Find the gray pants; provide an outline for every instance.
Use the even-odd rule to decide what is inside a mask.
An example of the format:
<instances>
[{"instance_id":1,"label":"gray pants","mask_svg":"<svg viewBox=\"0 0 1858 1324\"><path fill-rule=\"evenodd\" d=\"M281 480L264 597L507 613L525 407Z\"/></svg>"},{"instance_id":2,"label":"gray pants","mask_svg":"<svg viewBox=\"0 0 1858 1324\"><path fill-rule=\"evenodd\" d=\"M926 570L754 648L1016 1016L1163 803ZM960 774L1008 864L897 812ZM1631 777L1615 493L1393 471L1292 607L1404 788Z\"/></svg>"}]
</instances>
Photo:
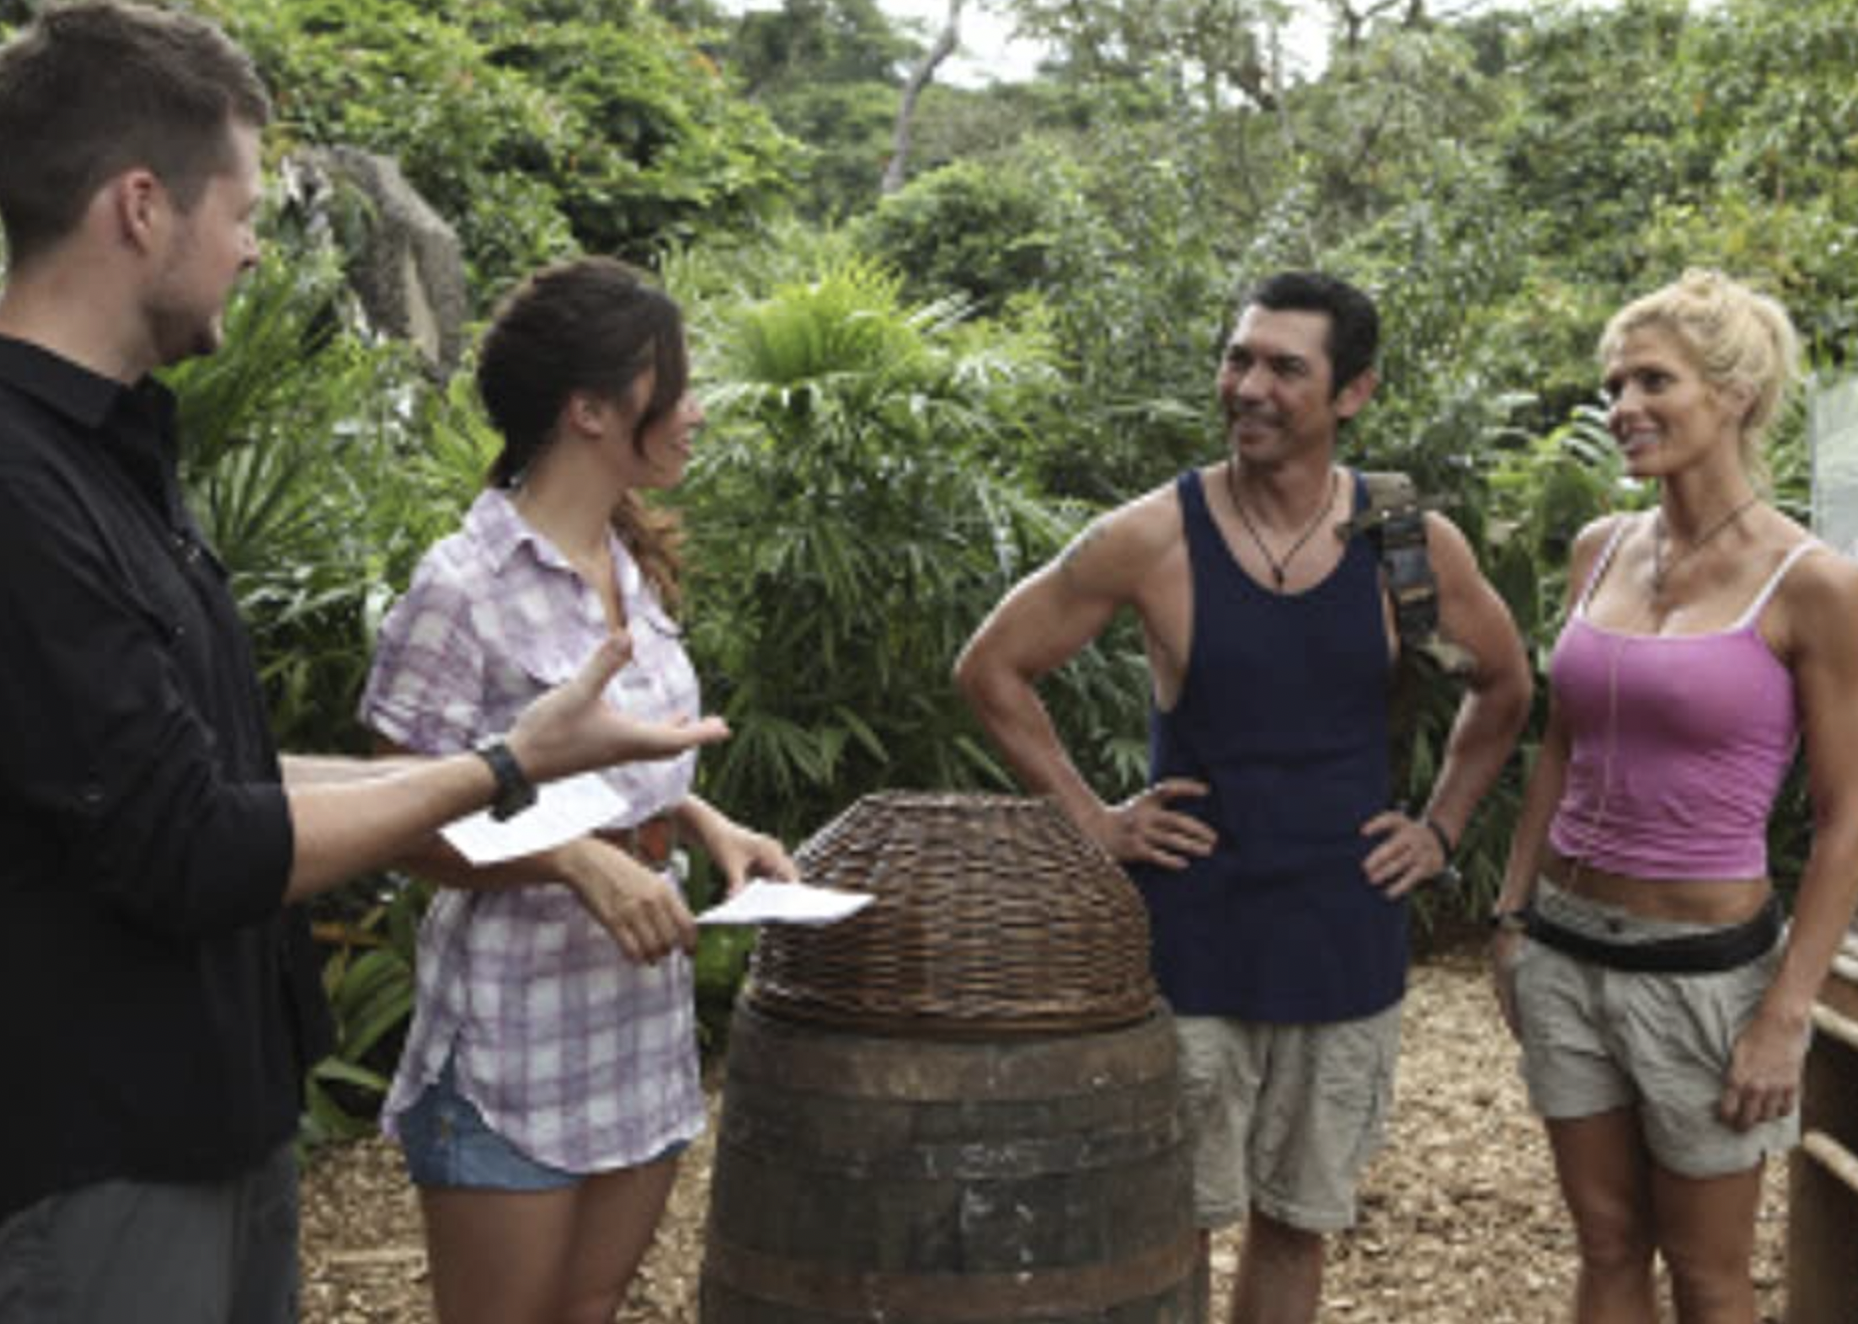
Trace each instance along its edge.
<instances>
[{"instance_id":1,"label":"gray pants","mask_svg":"<svg viewBox=\"0 0 1858 1324\"><path fill-rule=\"evenodd\" d=\"M0 1222L0 1324L293 1324L297 1317L297 1176L293 1150L287 1145L240 1177L215 1183L169 1184L112 1180L54 1195Z\"/></svg>"}]
</instances>

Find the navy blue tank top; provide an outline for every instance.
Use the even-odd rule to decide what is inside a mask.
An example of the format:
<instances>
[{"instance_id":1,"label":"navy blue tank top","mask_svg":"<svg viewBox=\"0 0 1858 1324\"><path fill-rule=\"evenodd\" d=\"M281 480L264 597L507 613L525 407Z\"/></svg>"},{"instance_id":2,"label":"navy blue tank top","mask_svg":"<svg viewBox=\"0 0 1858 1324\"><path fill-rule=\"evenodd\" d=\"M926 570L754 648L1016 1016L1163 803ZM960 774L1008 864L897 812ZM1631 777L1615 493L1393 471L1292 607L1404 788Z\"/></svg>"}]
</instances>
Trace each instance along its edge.
<instances>
[{"instance_id":1,"label":"navy blue tank top","mask_svg":"<svg viewBox=\"0 0 1858 1324\"><path fill-rule=\"evenodd\" d=\"M1392 1005L1403 995L1407 960L1406 905L1390 901L1366 879L1362 861L1374 842L1360 834L1362 823L1390 806L1389 691L1392 675L1377 558L1365 538L1353 538L1332 574L1304 593L1268 592L1240 567L1210 515L1199 474L1189 470L1176 482L1192 575L1191 643L1182 691L1171 710L1150 709L1151 778L1188 777L1210 785L1210 797L1173 804L1217 828L1215 852L1179 871L1140 865L1130 868L1149 908L1156 978L1175 1012L1284 1023L1337 1021L1367 1016ZM1356 510L1366 505L1366 486L1355 476Z\"/></svg>"}]
</instances>

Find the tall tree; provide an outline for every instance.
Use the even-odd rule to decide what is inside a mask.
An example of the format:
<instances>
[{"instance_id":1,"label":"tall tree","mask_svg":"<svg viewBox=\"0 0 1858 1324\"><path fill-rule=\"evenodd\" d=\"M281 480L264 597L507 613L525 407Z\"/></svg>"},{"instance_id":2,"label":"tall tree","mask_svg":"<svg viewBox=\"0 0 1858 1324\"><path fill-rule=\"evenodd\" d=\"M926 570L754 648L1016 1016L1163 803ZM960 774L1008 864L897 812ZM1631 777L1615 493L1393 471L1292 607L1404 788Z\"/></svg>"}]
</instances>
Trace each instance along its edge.
<instances>
[{"instance_id":1,"label":"tall tree","mask_svg":"<svg viewBox=\"0 0 1858 1324\"><path fill-rule=\"evenodd\" d=\"M893 136L902 69L918 52L918 44L896 27L874 0L784 0L780 9L742 14L730 38L724 58L732 73L776 122L811 148L807 159L797 167L796 201L803 214L819 219L836 219L870 206L878 198L881 168L894 150Z\"/></svg>"},{"instance_id":2,"label":"tall tree","mask_svg":"<svg viewBox=\"0 0 1858 1324\"><path fill-rule=\"evenodd\" d=\"M893 135L892 151L883 173L880 190L886 195L896 192L904 183L911 147L911 135L917 107L923 92L931 82L937 69L957 48L959 41L959 23L964 0L949 0L947 19L938 37L912 70L902 92Z\"/></svg>"}]
</instances>

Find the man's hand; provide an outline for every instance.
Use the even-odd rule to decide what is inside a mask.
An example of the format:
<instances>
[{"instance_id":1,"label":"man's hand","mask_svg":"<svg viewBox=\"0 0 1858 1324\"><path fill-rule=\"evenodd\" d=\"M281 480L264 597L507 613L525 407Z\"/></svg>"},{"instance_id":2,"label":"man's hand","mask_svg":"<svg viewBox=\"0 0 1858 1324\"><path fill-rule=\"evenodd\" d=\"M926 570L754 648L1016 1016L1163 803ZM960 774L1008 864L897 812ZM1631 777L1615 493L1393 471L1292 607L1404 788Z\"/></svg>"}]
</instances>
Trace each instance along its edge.
<instances>
[{"instance_id":1,"label":"man's hand","mask_svg":"<svg viewBox=\"0 0 1858 1324\"><path fill-rule=\"evenodd\" d=\"M720 718L687 719L672 723L643 722L622 714L601 699L605 687L630 655L630 642L622 630L605 639L574 677L533 701L519 716L506 741L529 780L539 782L624 762L657 760L678 755L692 748L726 739L730 731Z\"/></svg>"},{"instance_id":2,"label":"man's hand","mask_svg":"<svg viewBox=\"0 0 1858 1324\"><path fill-rule=\"evenodd\" d=\"M1443 845L1424 819L1414 819L1402 812L1390 811L1378 814L1362 826L1361 835L1383 838L1364 859L1364 869L1370 882L1383 890L1390 900L1400 898L1440 875L1448 864Z\"/></svg>"},{"instance_id":3,"label":"man's hand","mask_svg":"<svg viewBox=\"0 0 1858 1324\"><path fill-rule=\"evenodd\" d=\"M698 938L696 925L678 890L663 878L618 847L594 837L580 838L561 849L559 868L583 904L632 961L652 965L676 949L694 953Z\"/></svg>"},{"instance_id":4,"label":"man's hand","mask_svg":"<svg viewBox=\"0 0 1858 1324\"><path fill-rule=\"evenodd\" d=\"M1197 780L1166 779L1116 806L1106 809L1098 819L1084 829L1116 861L1150 863L1173 869L1186 868L1190 857L1206 857L1217 844L1217 831L1207 823L1169 808L1171 800L1186 797L1205 797L1211 789Z\"/></svg>"}]
</instances>

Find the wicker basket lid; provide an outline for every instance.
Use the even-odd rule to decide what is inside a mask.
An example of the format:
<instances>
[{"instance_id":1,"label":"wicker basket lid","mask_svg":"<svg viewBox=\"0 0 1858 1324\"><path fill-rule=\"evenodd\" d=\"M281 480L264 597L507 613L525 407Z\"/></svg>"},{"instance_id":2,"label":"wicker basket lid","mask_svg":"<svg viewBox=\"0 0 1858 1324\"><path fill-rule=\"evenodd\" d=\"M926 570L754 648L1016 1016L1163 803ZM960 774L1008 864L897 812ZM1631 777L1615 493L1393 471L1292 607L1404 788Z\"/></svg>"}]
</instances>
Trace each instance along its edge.
<instances>
[{"instance_id":1,"label":"wicker basket lid","mask_svg":"<svg viewBox=\"0 0 1858 1324\"><path fill-rule=\"evenodd\" d=\"M825 927L767 926L758 938L745 995L757 1010L791 1019L921 1035L1071 1032L1132 1023L1152 1013L1158 1001L1149 966L1149 934L1144 904L1122 870L1049 800L959 794L891 792L866 796L811 837L796 854L803 877L814 884L875 894L877 901L847 921Z\"/></svg>"}]
</instances>

